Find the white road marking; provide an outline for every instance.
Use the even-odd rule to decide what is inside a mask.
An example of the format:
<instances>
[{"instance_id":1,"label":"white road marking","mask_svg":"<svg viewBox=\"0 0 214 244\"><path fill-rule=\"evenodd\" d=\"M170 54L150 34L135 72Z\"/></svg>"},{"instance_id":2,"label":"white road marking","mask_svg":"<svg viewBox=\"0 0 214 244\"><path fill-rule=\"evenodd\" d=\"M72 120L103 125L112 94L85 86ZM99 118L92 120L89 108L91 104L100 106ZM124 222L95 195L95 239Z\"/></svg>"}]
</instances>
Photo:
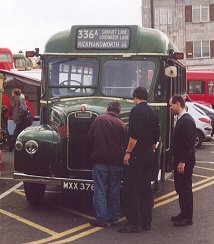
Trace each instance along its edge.
<instances>
[{"instance_id":1,"label":"white road marking","mask_svg":"<svg viewBox=\"0 0 214 244\"><path fill-rule=\"evenodd\" d=\"M202 145L211 146L213 146L214 144L214 142L203 142Z\"/></svg>"},{"instance_id":2,"label":"white road marking","mask_svg":"<svg viewBox=\"0 0 214 244\"><path fill-rule=\"evenodd\" d=\"M196 163L207 164L214 164L214 162L210 162L202 161L196 161Z\"/></svg>"},{"instance_id":3,"label":"white road marking","mask_svg":"<svg viewBox=\"0 0 214 244\"><path fill-rule=\"evenodd\" d=\"M14 178L10 177L0 177L0 180L14 180Z\"/></svg>"},{"instance_id":4,"label":"white road marking","mask_svg":"<svg viewBox=\"0 0 214 244\"><path fill-rule=\"evenodd\" d=\"M2 199L11 193L15 190L19 188L19 187L23 185L23 182L21 182L17 184L5 192L0 195L0 199Z\"/></svg>"}]
</instances>

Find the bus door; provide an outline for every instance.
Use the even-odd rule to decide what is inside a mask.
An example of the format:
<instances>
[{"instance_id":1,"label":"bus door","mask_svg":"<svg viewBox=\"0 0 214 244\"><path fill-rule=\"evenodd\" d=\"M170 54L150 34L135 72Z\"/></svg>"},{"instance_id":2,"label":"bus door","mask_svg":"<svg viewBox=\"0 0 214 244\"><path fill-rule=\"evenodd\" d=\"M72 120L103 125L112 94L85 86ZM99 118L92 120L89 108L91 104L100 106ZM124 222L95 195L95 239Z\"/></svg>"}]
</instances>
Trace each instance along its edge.
<instances>
[{"instance_id":1,"label":"bus door","mask_svg":"<svg viewBox=\"0 0 214 244\"><path fill-rule=\"evenodd\" d=\"M162 177L160 178L164 179L164 175L163 174L168 172L172 172L173 165L172 158L172 139L174 127L176 122L176 118L169 110L169 101L171 97L175 94L179 94L184 95L185 89L186 89L185 84L186 83L185 76L186 76L185 69L178 65L174 64L176 66L171 66L166 68L165 71L165 75L167 76L166 81L168 87L166 89L168 93L166 94L167 100L167 105L166 118L167 116L166 123L166 131L165 146L166 144L165 152L163 149L163 162L166 162L165 163L162 167Z\"/></svg>"},{"instance_id":2,"label":"bus door","mask_svg":"<svg viewBox=\"0 0 214 244\"><path fill-rule=\"evenodd\" d=\"M168 77L168 85L171 86L167 89L169 93L169 97L168 101L169 103L170 98L175 94L185 95L186 87L186 73L185 68L174 63L175 66L170 67L170 69L174 69L174 74L171 75L171 77ZM168 108L168 123L169 121L168 127L169 133L168 140L167 145L168 143L168 148L165 150L167 151L166 158L166 166L165 168L166 172L171 172L173 168L172 159L172 143L173 131L177 120L177 116L174 116L169 110L169 105Z\"/></svg>"}]
</instances>

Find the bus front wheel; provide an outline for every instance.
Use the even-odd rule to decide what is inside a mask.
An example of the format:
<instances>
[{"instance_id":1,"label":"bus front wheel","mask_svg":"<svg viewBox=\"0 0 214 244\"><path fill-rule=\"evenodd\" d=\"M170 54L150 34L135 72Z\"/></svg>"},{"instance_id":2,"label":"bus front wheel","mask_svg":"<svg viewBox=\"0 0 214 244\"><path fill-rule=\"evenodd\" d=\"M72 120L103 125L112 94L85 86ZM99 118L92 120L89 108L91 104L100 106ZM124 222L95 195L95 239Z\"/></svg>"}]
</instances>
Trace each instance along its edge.
<instances>
[{"instance_id":1,"label":"bus front wheel","mask_svg":"<svg viewBox=\"0 0 214 244\"><path fill-rule=\"evenodd\" d=\"M30 205L35 206L36 206L40 205L44 197L45 190L46 186L45 184L40 184L34 183L24 182L24 187L26 198Z\"/></svg>"}]
</instances>

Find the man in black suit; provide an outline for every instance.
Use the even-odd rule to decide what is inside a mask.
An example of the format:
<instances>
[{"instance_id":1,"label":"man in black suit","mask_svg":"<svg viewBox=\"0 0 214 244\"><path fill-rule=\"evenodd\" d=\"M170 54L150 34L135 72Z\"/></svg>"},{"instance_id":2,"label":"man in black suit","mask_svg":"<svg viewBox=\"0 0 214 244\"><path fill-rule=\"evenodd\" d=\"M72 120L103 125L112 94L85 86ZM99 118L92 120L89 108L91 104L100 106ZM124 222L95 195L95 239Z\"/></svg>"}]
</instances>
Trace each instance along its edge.
<instances>
[{"instance_id":1,"label":"man in black suit","mask_svg":"<svg viewBox=\"0 0 214 244\"><path fill-rule=\"evenodd\" d=\"M181 211L177 216L172 216L170 220L174 221L174 226L181 226L192 225L193 211L193 204L192 181L192 176L193 170L195 163L195 148L196 130L196 126L194 121L190 114L186 113L185 108L185 102L182 96L175 94L170 100L169 104L169 108L174 114L178 116L173 135L173 152L174 160L173 164L175 189L179 196L179 203Z\"/></svg>"}]
</instances>

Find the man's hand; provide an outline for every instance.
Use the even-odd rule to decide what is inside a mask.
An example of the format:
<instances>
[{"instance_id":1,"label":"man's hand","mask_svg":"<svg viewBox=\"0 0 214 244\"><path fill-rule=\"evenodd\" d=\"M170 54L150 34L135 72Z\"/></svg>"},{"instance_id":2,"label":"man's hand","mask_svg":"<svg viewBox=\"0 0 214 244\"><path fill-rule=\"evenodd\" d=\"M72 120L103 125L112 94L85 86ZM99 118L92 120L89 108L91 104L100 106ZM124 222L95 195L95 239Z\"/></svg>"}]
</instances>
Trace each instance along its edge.
<instances>
[{"instance_id":1,"label":"man's hand","mask_svg":"<svg viewBox=\"0 0 214 244\"><path fill-rule=\"evenodd\" d=\"M124 157L124 162L123 162L125 166L128 166L129 165L129 161L128 163L130 157L130 153L126 153Z\"/></svg>"},{"instance_id":2,"label":"man's hand","mask_svg":"<svg viewBox=\"0 0 214 244\"><path fill-rule=\"evenodd\" d=\"M182 174L183 172L184 174L185 167L185 163L180 162L177 167L177 172Z\"/></svg>"},{"instance_id":3,"label":"man's hand","mask_svg":"<svg viewBox=\"0 0 214 244\"><path fill-rule=\"evenodd\" d=\"M152 144L152 149L154 153L156 149L156 144Z\"/></svg>"}]
</instances>

